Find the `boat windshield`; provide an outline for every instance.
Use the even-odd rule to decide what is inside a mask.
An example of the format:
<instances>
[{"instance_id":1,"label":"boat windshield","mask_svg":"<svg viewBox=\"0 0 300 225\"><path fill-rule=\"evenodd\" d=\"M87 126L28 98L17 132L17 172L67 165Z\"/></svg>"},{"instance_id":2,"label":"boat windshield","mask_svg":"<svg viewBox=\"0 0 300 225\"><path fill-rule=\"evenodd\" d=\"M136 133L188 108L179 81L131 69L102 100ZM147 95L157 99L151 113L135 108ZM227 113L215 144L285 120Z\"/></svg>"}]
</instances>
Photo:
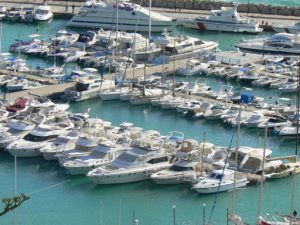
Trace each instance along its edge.
<instances>
[{"instance_id":1,"label":"boat windshield","mask_svg":"<svg viewBox=\"0 0 300 225\"><path fill-rule=\"evenodd\" d=\"M129 162L133 162L139 157L136 155L134 155L127 152L125 152L121 154L116 160L117 161Z\"/></svg>"},{"instance_id":2,"label":"boat windshield","mask_svg":"<svg viewBox=\"0 0 300 225\"><path fill-rule=\"evenodd\" d=\"M36 136L29 133L30 134L27 134L24 138L25 140L35 142L41 142L51 140L57 137L57 135L41 136Z\"/></svg>"},{"instance_id":3,"label":"boat windshield","mask_svg":"<svg viewBox=\"0 0 300 225\"><path fill-rule=\"evenodd\" d=\"M63 137L60 137L56 138L56 139L54 143L57 144L65 144L69 142L69 139Z\"/></svg>"},{"instance_id":4,"label":"boat windshield","mask_svg":"<svg viewBox=\"0 0 300 225\"><path fill-rule=\"evenodd\" d=\"M193 168L191 167L185 167L174 165L170 167L170 170L173 171L184 171L193 170Z\"/></svg>"},{"instance_id":5,"label":"boat windshield","mask_svg":"<svg viewBox=\"0 0 300 225\"><path fill-rule=\"evenodd\" d=\"M36 12L36 14L45 15L49 13L49 10L37 9Z\"/></svg>"},{"instance_id":6,"label":"boat windshield","mask_svg":"<svg viewBox=\"0 0 300 225\"><path fill-rule=\"evenodd\" d=\"M218 179L218 180L222 180L224 176L223 174L213 173L209 175L209 178Z\"/></svg>"},{"instance_id":7,"label":"boat windshield","mask_svg":"<svg viewBox=\"0 0 300 225\"><path fill-rule=\"evenodd\" d=\"M95 151L93 151L90 155L90 156L98 159L102 159L106 157L105 156L107 155L107 153Z\"/></svg>"}]
</instances>

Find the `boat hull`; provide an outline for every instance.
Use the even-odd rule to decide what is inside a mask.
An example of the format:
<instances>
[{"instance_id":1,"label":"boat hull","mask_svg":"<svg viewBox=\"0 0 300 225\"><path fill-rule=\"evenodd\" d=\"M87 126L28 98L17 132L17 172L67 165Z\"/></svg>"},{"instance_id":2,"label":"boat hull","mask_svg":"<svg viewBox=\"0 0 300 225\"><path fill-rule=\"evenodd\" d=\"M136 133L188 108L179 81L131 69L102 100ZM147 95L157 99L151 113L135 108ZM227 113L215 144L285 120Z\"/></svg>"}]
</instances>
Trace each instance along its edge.
<instances>
[{"instance_id":1,"label":"boat hull","mask_svg":"<svg viewBox=\"0 0 300 225\"><path fill-rule=\"evenodd\" d=\"M219 187L217 184L216 186L209 188L198 188L194 187L194 190L198 192L200 194L210 194L219 192L223 192L232 190L234 187L234 183L230 183L232 184L221 185L219 189ZM244 180L236 182L235 187L236 188L242 188L246 186L247 184L247 180Z\"/></svg>"},{"instance_id":2,"label":"boat hull","mask_svg":"<svg viewBox=\"0 0 300 225\"><path fill-rule=\"evenodd\" d=\"M257 27L253 25L245 24L232 23L218 22L213 22L202 20L197 21L195 20L187 20L183 22L183 26L187 28L196 29L200 30L201 31L217 31L228 32L241 33L245 33L256 34L262 32L262 29Z\"/></svg>"}]
</instances>

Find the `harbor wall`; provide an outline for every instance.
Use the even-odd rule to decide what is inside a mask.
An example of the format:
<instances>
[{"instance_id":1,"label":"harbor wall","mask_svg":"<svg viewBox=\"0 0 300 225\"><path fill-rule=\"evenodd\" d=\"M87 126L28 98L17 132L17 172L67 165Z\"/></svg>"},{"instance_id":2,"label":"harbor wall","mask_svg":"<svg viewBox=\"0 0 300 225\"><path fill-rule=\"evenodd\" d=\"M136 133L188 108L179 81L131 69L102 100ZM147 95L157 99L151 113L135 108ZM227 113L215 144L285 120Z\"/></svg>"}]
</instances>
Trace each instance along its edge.
<instances>
[{"instance_id":1,"label":"harbor wall","mask_svg":"<svg viewBox=\"0 0 300 225\"><path fill-rule=\"evenodd\" d=\"M179 10L181 9L202 10L210 10L219 9L223 6L233 6L233 2L222 2L206 0L170 0L166 1L156 0L152 0L152 6L160 8L167 8ZM300 16L300 7L293 7L279 6L259 4L239 4L238 8L238 12L244 13L257 14L282 15L287 16ZM149 6L149 0L131 0L139 5L142 1L142 6Z\"/></svg>"}]
</instances>

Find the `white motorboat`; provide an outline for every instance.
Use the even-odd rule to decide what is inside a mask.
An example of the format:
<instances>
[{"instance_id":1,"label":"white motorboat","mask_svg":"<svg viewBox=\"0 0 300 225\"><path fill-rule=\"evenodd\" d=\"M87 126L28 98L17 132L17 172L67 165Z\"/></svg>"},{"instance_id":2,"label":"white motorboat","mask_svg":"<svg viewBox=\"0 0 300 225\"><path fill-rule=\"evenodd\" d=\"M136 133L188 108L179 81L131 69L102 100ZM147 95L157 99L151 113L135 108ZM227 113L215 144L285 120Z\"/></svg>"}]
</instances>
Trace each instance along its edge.
<instances>
[{"instance_id":1,"label":"white motorboat","mask_svg":"<svg viewBox=\"0 0 300 225\"><path fill-rule=\"evenodd\" d=\"M15 22L20 21L23 13L23 8L21 8L23 7L19 8L14 7L12 8L8 11L7 10L6 19L9 21Z\"/></svg>"},{"instance_id":2,"label":"white motorboat","mask_svg":"<svg viewBox=\"0 0 300 225\"><path fill-rule=\"evenodd\" d=\"M259 87L270 87L270 85L274 82L279 82L280 80L281 79L267 77L263 77L265 78L262 78L255 80L251 82L251 85Z\"/></svg>"},{"instance_id":3,"label":"white motorboat","mask_svg":"<svg viewBox=\"0 0 300 225\"><path fill-rule=\"evenodd\" d=\"M83 136L78 138L73 149L69 149L71 150L61 152L54 156L58 158L59 164L61 167L67 161L71 159L74 159L82 156L89 155L92 151L97 145L100 138L98 136L97 138L98 135L100 132L95 133L97 136L93 137Z\"/></svg>"},{"instance_id":4,"label":"white motorboat","mask_svg":"<svg viewBox=\"0 0 300 225\"><path fill-rule=\"evenodd\" d=\"M78 81L76 81L75 90L66 90L64 94L60 97L63 99L69 101L81 101L95 97L98 97L101 90L105 90L110 89L114 86L114 82L109 80L106 80L99 78L95 79L81 79Z\"/></svg>"},{"instance_id":5,"label":"white motorboat","mask_svg":"<svg viewBox=\"0 0 300 225\"><path fill-rule=\"evenodd\" d=\"M117 88L113 90L108 90L102 91L99 95L101 99L101 100L105 101L103 100L115 100L120 99L120 95L123 94L125 94L129 92L131 90L128 88Z\"/></svg>"},{"instance_id":6,"label":"white motorboat","mask_svg":"<svg viewBox=\"0 0 300 225\"><path fill-rule=\"evenodd\" d=\"M22 139L15 141L11 143L7 146L7 150L11 155L19 157L33 157L42 155L40 149L48 145L51 145L51 142L57 137L61 135L65 135L68 131L74 127L73 123L66 117L55 117L54 119L50 119L45 121L40 124Z\"/></svg>"},{"instance_id":7,"label":"white motorboat","mask_svg":"<svg viewBox=\"0 0 300 225\"><path fill-rule=\"evenodd\" d=\"M0 134L0 148L5 148L11 143L22 138L30 132L30 131L37 125L29 120L30 119L26 119L22 118L24 119L11 119L7 121L8 130Z\"/></svg>"},{"instance_id":8,"label":"white motorboat","mask_svg":"<svg viewBox=\"0 0 300 225\"><path fill-rule=\"evenodd\" d=\"M48 51L49 53L49 47L42 44L40 44L34 43L24 48L23 51L25 54L34 55L43 55L47 53Z\"/></svg>"},{"instance_id":9,"label":"white motorboat","mask_svg":"<svg viewBox=\"0 0 300 225\"><path fill-rule=\"evenodd\" d=\"M186 63L186 67L182 67L178 69L176 73L180 75L186 76L201 75L202 72L206 70L209 66L208 64L204 63L199 60L193 59L189 59Z\"/></svg>"},{"instance_id":10,"label":"white motorboat","mask_svg":"<svg viewBox=\"0 0 300 225\"><path fill-rule=\"evenodd\" d=\"M178 106L176 106L176 111L180 113L182 113L190 111L195 111L201 107L201 102L197 100L186 100L184 103Z\"/></svg>"},{"instance_id":11,"label":"white motorboat","mask_svg":"<svg viewBox=\"0 0 300 225\"><path fill-rule=\"evenodd\" d=\"M189 116L190 116L189 113L190 115L191 113L191 117L196 118L200 118L204 117L205 113L210 111L211 109L214 105L206 101L205 101L201 103L199 108L196 109L192 111L188 111L186 115Z\"/></svg>"},{"instance_id":12,"label":"white motorboat","mask_svg":"<svg viewBox=\"0 0 300 225\"><path fill-rule=\"evenodd\" d=\"M4 17L5 18L7 11L6 7L4 6L0 6L0 19L1 21Z\"/></svg>"},{"instance_id":13,"label":"white motorboat","mask_svg":"<svg viewBox=\"0 0 300 225\"><path fill-rule=\"evenodd\" d=\"M184 103L186 99L181 97L173 97L173 98L168 100L162 101L160 103L161 108L164 109L171 109L176 108L176 107L181 105L184 104Z\"/></svg>"},{"instance_id":14,"label":"white motorboat","mask_svg":"<svg viewBox=\"0 0 300 225\"><path fill-rule=\"evenodd\" d=\"M211 172L207 175L207 177L200 179L198 183L196 183L193 187L194 190L201 194L218 193L218 192L231 191L234 187L236 188L240 188L245 187L248 183L248 182L247 178L243 177L237 177L235 183L234 182L234 170L225 169L223 170L215 170Z\"/></svg>"},{"instance_id":15,"label":"white motorboat","mask_svg":"<svg viewBox=\"0 0 300 225\"><path fill-rule=\"evenodd\" d=\"M51 7L49 5L43 4L45 5L40 5L35 8L34 13L34 20L39 22L43 22L51 20L53 18L53 14L51 10Z\"/></svg>"},{"instance_id":16,"label":"white motorboat","mask_svg":"<svg viewBox=\"0 0 300 225\"><path fill-rule=\"evenodd\" d=\"M284 93L294 93L298 91L298 82L294 81L289 81L283 84L278 88L279 92Z\"/></svg>"},{"instance_id":17,"label":"white motorboat","mask_svg":"<svg viewBox=\"0 0 300 225\"><path fill-rule=\"evenodd\" d=\"M253 127L257 128L259 124L267 122L268 120L263 113L255 113L252 115L243 122L246 126L250 128L250 127L253 128Z\"/></svg>"},{"instance_id":18,"label":"white motorboat","mask_svg":"<svg viewBox=\"0 0 300 225\"><path fill-rule=\"evenodd\" d=\"M183 26L189 28L197 29L201 31L207 30L212 31L226 32L247 33L259 33L263 31L263 29L259 28L259 23L253 19L248 17L240 16L237 11L238 3L233 7L223 7L219 10L211 10L210 15L204 18L200 17L193 19L189 19L183 20Z\"/></svg>"},{"instance_id":19,"label":"white motorboat","mask_svg":"<svg viewBox=\"0 0 300 225\"><path fill-rule=\"evenodd\" d=\"M150 104L153 99L158 99L161 95L161 89L149 89L144 88L144 90L141 95L134 96L130 98L130 103L134 105L139 105Z\"/></svg>"},{"instance_id":20,"label":"white motorboat","mask_svg":"<svg viewBox=\"0 0 300 225\"><path fill-rule=\"evenodd\" d=\"M235 45L235 47L244 52L266 53L274 54L295 55L300 55L300 39L299 34L296 35L284 33L278 33L273 35L266 38L259 38L255 39L243 40L239 43Z\"/></svg>"},{"instance_id":21,"label":"white motorboat","mask_svg":"<svg viewBox=\"0 0 300 225\"><path fill-rule=\"evenodd\" d=\"M297 132L297 125L295 124L288 124L288 125L281 127L280 127L276 129L275 127L276 134L277 132L279 136L285 139L296 139L297 137L300 133L300 129L298 129L298 135Z\"/></svg>"},{"instance_id":22,"label":"white motorboat","mask_svg":"<svg viewBox=\"0 0 300 225\"><path fill-rule=\"evenodd\" d=\"M124 152L108 165L100 167L91 171L86 175L97 184L106 184L127 183L140 181L149 179L152 174L159 171L170 167L171 165L170 160L175 153L175 146L173 143L170 147L168 144L164 144L164 141L160 139L148 138L142 138L139 140L137 140L136 144L129 150Z\"/></svg>"},{"instance_id":23,"label":"white motorboat","mask_svg":"<svg viewBox=\"0 0 300 225\"><path fill-rule=\"evenodd\" d=\"M75 32L64 30L66 29L61 29L63 30L59 30L56 34L54 38L53 36L51 39L56 45L63 46L71 46L78 40L79 36L79 34Z\"/></svg>"},{"instance_id":24,"label":"white motorboat","mask_svg":"<svg viewBox=\"0 0 300 225\"><path fill-rule=\"evenodd\" d=\"M285 33L298 34L300 31L300 22L297 22L293 24L274 24L272 25L272 29L277 33Z\"/></svg>"},{"instance_id":25,"label":"white motorboat","mask_svg":"<svg viewBox=\"0 0 300 225\"><path fill-rule=\"evenodd\" d=\"M90 154L73 159L67 160L67 161L63 163L64 168L68 171L69 174L74 175L81 175L86 174L93 169L100 167L109 163L115 159L123 152L128 148L128 146L117 144L109 140L106 140L101 142L94 148Z\"/></svg>"},{"instance_id":26,"label":"white motorboat","mask_svg":"<svg viewBox=\"0 0 300 225\"><path fill-rule=\"evenodd\" d=\"M192 178L196 176L196 167L199 163L199 157L201 149L200 150L198 141L191 139L186 139L182 142L181 149L176 152L176 157L178 160L169 168L165 170L160 171L156 173L152 174L150 178L156 183L161 184L177 184L189 182Z\"/></svg>"},{"instance_id":27,"label":"white motorboat","mask_svg":"<svg viewBox=\"0 0 300 225\"><path fill-rule=\"evenodd\" d=\"M57 159L56 155L64 151L67 151L72 149L75 147L75 143L78 138L78 134L74 132L71 132L66 135L60 136L58 136L51 144L41 148L40 151L41 152L44 159L47 160L57 160Z\"/></svg>"},{"instance_id":28,"label":"white motorboat","mask_svg":"<svg viewBox=\"0 0 300 225\"><path fill-rule=\"evenodd\" d=\"M139 89L133 88L135 89L129 90L129 91L125 93L121 93L119 98L120 98L121 101L130 101L130 100L132 97L141 95L141 91Z\"/></svg>"},{"instance_id":29,"label":"white motorboat","mask_svg":"<svg viewBox=\"0 0 300 225\"><path fill-rule=\"evenodd\" d=\"M15 91L19 91L28 89L28 80L23 78L24 77L21 77L11 82L8 82L6 85L7 90L11 92Z\"/></svg>"},{"instance_id":30,"label":"white motorboat","mask_svg":"<svg viewBox=\"0 0 300 225\"><path fill-rule=\"evenodd\" d=\"M86 55L87 54L86 51L73 48L72 49L68 49L68 53L65 56L64 61L65 63L74 62L78 60L80 58Z\"/></svg>"},{"instance_id":31,"label":"white motorboat","mask_svg":"<svg viewBox=\"0 0 300 225\"><path fill-rule=\"evenodd\" d=\"M226 101L224 102L216 103L211 109L206 111L204 114L205 119L220 119L223 114L227 113L230 109L232 105L232 102L230 101Z\"/></svg>"},{"instance_id":32,"label":"white motorboat","mask_svg":"<svg viewBox=\"0 0 300 225\"><path fill-rule=\"evenodd\" d=\"M168 32L164 31L153 43L151 43L149 48L155 49L155 52L150 51L146 50L140 50L135 52L135 60L142 61L146 60L155 63L159 63L172 61L176 60L189 59L193 57L199 53L205 53L213 51L218 47L218 43L211 41L206 41L196 38L190 36L180 35L174 37L170 36Z\"/></svg>"},{"instance_id":33,"label":"white motorboat","mask_svg":"<svg viewBox=\"0 0 300 225\"><path fill-rule=\"evenodd\" d=\"M257 125L259 126L256 127L263 129L267 126L269 130L276 128L283 127L287 126L291 124L291 122L289 121L284 117L280 115L274 115L270 117L269 116L268 120Z\"/></svg>"},{"instance_id":34,"label":"white motorboat","mask_svg":"<svg viewBox=\"0 0 300 225\"><path fill-rule=\"evenodd\" d=\"M67 26L93 28L99 29L99 27L106 29L113 30L117 28L121 30L139 32L149 32L149 22L151 19L151 30L154 32L161 32L164 28L170 29L176 24L174 20L170 17L164 16L158 13L149 11L149 10L139 5L123 0L117 2L110 0L90 0L85 3L80 9L79 13L73 16L73 18L68 22Z\"/></svg>"},{"instance_id":35,"label":"white motorboat","mask_svg":"<svg viewBox=\"0 0 300 225\"><path fill-rule=\"evenodd\" d=\"M91 31L85 31L87 32L80 33L78 38L76 42L73 44L75 48L76 47L83 49L90 47L94 44L96 43L97 39L97 32Z\"/></svg>"}]
</instances>

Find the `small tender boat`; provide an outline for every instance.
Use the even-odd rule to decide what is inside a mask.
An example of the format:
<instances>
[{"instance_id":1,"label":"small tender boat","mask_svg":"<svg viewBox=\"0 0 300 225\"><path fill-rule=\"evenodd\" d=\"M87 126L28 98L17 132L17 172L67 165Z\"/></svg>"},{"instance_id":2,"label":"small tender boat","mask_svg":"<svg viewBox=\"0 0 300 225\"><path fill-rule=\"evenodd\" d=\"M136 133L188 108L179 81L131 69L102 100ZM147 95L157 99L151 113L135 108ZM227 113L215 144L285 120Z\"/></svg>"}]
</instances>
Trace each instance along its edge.
<instances>
[{"instance_id":1,"label":"small tender boat","mask_svg":"<svg viewBox=\"0 0 300 225\"><path fill-rule=\"evenodd\" d=\"M242 177L238 177L236 178L236 182L234 184L234 170L225 169L223 170L215 170L209 173L206 177L202 179L197 183L193 186L193 189L197 191L198 193L203 194L217 193L218 192L231 191L234 187L236 188L240 188L245 187L248 183L248 182L247 178Z\"/></svg>"},{"instance_id":2,"label":"small tender boat","mask_svg":"<svg viewBox=\"0 0 300 225\"><path fill-rule=\"evenodd\" d=\"M50 6L45 4L46 5L41 5L36 7L34 13L34 20L39 22L43 22L51 20L53 17L53 12L52 14L51 8Z\"/></svg>"}]
</instances>

